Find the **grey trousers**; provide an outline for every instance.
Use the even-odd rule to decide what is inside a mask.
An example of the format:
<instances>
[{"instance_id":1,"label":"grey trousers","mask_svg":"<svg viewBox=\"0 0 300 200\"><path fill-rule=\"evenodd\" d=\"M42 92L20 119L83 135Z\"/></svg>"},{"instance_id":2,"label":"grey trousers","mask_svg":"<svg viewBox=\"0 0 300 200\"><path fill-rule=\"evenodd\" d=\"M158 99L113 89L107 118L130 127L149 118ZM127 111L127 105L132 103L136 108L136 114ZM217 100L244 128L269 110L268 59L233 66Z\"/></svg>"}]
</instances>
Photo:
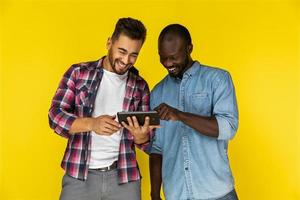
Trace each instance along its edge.
<instances>
[{"instance_id":1,"label":"grey trousers","mask_svg":"<svg viewBox=\"0 0 300 200\"><path fill-rule=\"evenodd\" d=\"M141 200L141 185L140 181L131 182L124 184L119 185L118 180L117 169L110 171L106 172L102 172L95 170L89 170L87 179L86 181L82 181L69 176L69 175L65 174L62 181L62 189L60 197L60 200Z\"/></svg>"}]
</instances>

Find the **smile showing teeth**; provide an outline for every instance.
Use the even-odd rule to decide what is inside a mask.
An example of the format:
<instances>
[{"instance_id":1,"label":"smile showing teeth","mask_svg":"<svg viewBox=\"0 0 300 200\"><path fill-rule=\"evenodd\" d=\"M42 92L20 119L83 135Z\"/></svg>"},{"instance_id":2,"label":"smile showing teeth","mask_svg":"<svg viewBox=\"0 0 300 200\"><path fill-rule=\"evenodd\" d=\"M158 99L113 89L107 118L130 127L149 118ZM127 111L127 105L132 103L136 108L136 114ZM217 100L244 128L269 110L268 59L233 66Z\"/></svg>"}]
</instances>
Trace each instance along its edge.
<instances>
[{"instance_id":1,"label":"smile showing teeth","mask_svg":"<svg viewBox=\"0 0 300 200\"><path fill-rule=\"evenodd\" d=\"M127 65L120 63L122 62L118 62L118 65L122 67L125 67Z\"/></svg>"},{"instance_id":2,"label":"smile showing teeth","mask_svg":"<svg viewBox=\"0 0 300 200\"><path fill-rule=\"evenodd\" d=\"M123 67L126 65L119 62L119 65Z\"/></svg>"},{"instance_id":3,"label":"smile showing teeth","mask_svg":"<svg viewBox=\"0 0 300 200\"><path fill-rule=\"evenodd\" d=\"M168 68L169 73L170 72L174 72L176 68L174 67L172 68Z\"/></svg>"}]
</instances>

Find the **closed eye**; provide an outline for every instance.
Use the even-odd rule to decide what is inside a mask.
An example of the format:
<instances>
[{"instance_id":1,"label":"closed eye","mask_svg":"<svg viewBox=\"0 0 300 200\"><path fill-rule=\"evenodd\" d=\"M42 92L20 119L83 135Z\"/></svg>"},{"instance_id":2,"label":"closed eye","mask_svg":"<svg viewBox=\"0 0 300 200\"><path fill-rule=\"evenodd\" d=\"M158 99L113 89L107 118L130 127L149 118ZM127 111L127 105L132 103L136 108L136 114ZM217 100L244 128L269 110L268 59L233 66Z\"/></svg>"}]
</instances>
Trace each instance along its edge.
<instances>
[{"instance_id":1,"label":"closed eye","mask_svg":"<svg viewBox=\"0 0 300 200\"><path fill-rule=\"evenodd\" d=\"M120 54L125 55L127 53L124 51L119 51Z\"/></svg>"},{"instance_id":2,"label":"closed eye","mask_svg":"<svg viewBox=\"0 0 300 200\"><path fill-rule=\"evenodd\" d=\"M132 57L137 58L138 54L131 54Z\"/></svg>"},{"instance_id":3,"label":"closed eye","mask_svg":"<svg viewBox=\"0 0 300 200\"><path fill-rule=\"evenodd\" d=\"M119 52L119 53L124 55L127 54L127 50L122 48L118 48Z\"/></svg>"}]
</instances>

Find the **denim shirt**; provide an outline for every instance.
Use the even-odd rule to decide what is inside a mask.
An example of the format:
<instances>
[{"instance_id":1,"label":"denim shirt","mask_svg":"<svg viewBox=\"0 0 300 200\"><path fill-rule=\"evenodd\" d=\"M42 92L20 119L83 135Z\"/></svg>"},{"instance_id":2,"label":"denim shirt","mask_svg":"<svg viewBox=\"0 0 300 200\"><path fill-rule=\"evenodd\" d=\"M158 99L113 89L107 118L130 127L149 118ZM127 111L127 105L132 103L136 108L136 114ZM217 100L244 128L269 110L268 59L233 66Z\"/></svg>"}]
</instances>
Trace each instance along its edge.
<instances>
[{"instance_id":1,"label":"denim shirt","mask_svg":"<svg viewBox=\"0 0 300 200\"><path fill-rule=\"evenodd\" d=\"M234 189L234 182L227 155L228 141L233 138L237 130L238 124L238 114L237 105L234 87L229 73L223 70L202 65L196 61L184 74L182 79L175 78L168 75L160 82L157 84L151 93L150 101L151 110L163 102L181 111L192 113L202 116L215 116L217 120L219 129L219 134L218 138L209 137L204 135L183 123L178 121L167 121L161 120L161 128L157 129L151 148L151 153L163 154L162 171L163 187L165 196L167 200L195 199L215 199L223 196Z\"/></svg>"}]
</instances>

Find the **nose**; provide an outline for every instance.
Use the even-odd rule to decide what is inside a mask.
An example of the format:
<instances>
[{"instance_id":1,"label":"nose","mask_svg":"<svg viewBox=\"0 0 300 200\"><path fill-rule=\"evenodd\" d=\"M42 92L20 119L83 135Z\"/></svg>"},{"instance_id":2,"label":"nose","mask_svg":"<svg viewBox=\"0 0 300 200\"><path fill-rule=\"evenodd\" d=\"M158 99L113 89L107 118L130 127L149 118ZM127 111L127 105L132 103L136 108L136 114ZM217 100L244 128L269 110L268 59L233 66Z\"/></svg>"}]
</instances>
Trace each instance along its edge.
<instances>
[{"instance_id":1,"label":"nose","mask_svg":"<svg viewBox=\"0 0 300 200\"><path fill-rule=\"evenodd\" d=\"M126 66L130 61L129 55L126 55L122 57L122 61Z\"/></svg>"},{"instance_id":2,"label":"nose","mask_svg":"<svg viewBox=\"0 0 300 200\"><path fill-rule=\"evenodd\" d=\"M173 65L173 64L172 60L168 58L168 60L167 58L164 62L164 66L168 67L172 67Z\"/></svg>"}]
</instances>

